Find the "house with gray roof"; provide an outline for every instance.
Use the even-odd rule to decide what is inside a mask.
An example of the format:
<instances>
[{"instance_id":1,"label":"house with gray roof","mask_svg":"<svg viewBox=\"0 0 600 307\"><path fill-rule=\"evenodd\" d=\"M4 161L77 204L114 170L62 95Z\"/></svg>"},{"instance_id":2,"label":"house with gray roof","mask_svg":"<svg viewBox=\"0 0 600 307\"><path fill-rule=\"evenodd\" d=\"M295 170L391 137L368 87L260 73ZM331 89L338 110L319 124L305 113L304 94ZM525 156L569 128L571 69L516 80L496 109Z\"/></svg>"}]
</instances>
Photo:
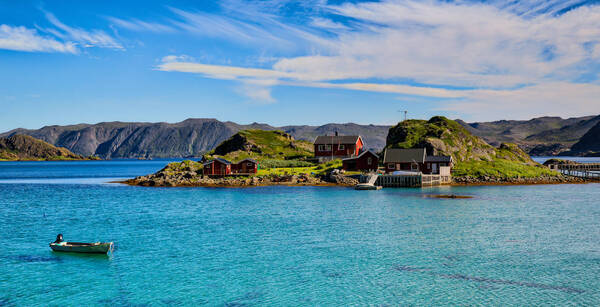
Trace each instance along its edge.
<instances>
[{"instance_id":1,"label":"house with gray roof","mask_svg":"<svg viewBox=\"0 0 600 307\"><path fill-rule=\"evenodd\" d=\"M387 148L384 152L383 162L386 172L405 171L420 172L426 174L439 174L440 168L443 166L453 167L453 161L451 156L428 156L425 148L412 148L408 149L396 148Z\"/></svg>"}]
</instances>

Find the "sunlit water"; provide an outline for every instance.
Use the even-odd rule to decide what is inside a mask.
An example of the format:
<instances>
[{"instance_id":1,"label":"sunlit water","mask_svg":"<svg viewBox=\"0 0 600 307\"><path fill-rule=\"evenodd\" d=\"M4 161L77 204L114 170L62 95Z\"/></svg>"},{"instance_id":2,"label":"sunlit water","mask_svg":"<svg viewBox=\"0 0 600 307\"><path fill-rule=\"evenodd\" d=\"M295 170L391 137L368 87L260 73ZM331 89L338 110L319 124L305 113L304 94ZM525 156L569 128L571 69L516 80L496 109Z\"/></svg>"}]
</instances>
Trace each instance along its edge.
<instances>
[{"instance_id":1,"label":"sunlit water","mask_svg":"<svg viewBox=\"0 0 600 307\"><path fill-rule=\"evenodd\" d=\"M600 184L573 185L454 187L418 189L385 189L378 191L358 191L348 188L315 187L205 188L144 188L105 183L113 179L139 175L159 170L166 161L111 161L107 162L42 162L0 163L0 233L4 237L0 259L0 306L59 305L195 305L224 306L261 305L481 305L506 306L549 305L600 305ZM54 253L47 246L59 232L72 241L115 241L116 249L112 257ZM431 199L422 196L435 193L473 195L474 199Z\"/></svg>"}]
</instances>

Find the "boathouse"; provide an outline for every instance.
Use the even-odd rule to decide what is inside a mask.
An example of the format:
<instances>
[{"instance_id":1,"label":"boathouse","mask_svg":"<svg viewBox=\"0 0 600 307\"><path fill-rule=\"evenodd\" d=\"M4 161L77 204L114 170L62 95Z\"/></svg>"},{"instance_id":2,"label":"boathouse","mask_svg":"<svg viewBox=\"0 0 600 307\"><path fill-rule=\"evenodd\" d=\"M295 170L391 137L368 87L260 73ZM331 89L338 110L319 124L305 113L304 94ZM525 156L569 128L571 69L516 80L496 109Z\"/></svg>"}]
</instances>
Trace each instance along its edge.
<instances>
[{"instance_id":1,"label":"boathouse","mask_svg":"<svg viewBox=\"0 0 600 307\"><path fill-rule=\"evenodd\" d=\"M441 174L441 170L445 167L452 168L454 163L451 156L426 156L425 161L424 167L422 172L426 174Z\"/></svg>"},{"instance_id":2,"label":"boathouse","mask_svg":"<svg viewBox=\"0 0 600 307\"><path fill-rule=\"evenodd\" d=\"M451 156L427 156L425 148L415 148L413 149L386 149L384 153L384 161L383 161L386 172L403 171L420 172L424 174L434 174L438 175L443 173L449 176L450 170L453 166L453 160Z\"/></svg>"},{"instance_id":3,"label":"boathouse","mask_svg":"<svg viewBox=\"0 0 600 307\"><path fill-rule=\"evenodd\" d=\"M258 170L258 162L252 159L248 158L247 158L237 162L239 163L232 164L232 174L256 174Z\"/></svg>"},{"instance_id":4,"label":"boathouse","mask_svg":"<svg viewBox=\"0 0 600 307\"><path fill-rule=\"evenodd\" d=\"M232 168L232 163L229 161L222 158L215 158L203 164L203 174L206 175L227 175L231 174Z\"/></svg>"},{"instance_id":5,"label":"boathouse","mask_svg":"<svg viewBox=\"0 0 600 307\"><path fill-rule=\"evenodd\" d=\"M402 171L421 172L423 171L426 156L426 152L425 148L404 149L394 148L385 149L384 154L383 162L386 172Z\"/></svg>"},{"instance_id":6,"label":"boathouse","mask_svg":"<svg viewBox=\"0 0 600 307\"><path fill-rule=\"evenodd\" d=\"M330 136L326 135L317 137L314 142L314 153L316 158L320 161L326 161L336 159L343 159L357 156L361 151L364 146L364 143L360 135L339 135L336 131L335 134Z\"/></svg>"},{"instance_id":7,"label":"boathouse","mask_svg":"<svg viewBox=\"0 0 600 307\"><path fill-rule=\"evenodd\" d=\"M346 171L373 171L377 170L379 162L379 158L377 154L376 154L370 150L366 150L361 153L356 157L346 158L342 160L343 165L342 168Z\"/></svg>"}]
</instances>

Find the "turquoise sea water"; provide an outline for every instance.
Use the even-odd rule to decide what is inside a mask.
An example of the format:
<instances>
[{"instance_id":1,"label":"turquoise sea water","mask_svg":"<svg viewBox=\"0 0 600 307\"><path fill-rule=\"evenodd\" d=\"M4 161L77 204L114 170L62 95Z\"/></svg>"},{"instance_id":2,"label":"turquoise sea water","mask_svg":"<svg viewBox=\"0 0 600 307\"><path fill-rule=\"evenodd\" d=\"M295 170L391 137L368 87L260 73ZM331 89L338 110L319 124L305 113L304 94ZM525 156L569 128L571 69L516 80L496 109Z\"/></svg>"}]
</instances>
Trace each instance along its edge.
<instances>
[{"instance_id":1,"label":"turquoise sea water","mask_svg":"<svg viewBox=\"0 0 600 307\"><path fill-rule=\"evenodd\" d=\"M258 306L437 305L525 306L530 305L600 305L600 184L571 185L455 187L416 189L385 189L378 191L357 191L347 188L314 187L206 188L144 188L105 183L113 179L145 174L160 169L166 161L94 161L90 162L34 162L0 163L0 234L4 237L0 259L0 306L63 305L109 306L160 305ZM58 233L63 233L67 241L115 241L116 249L112 257L53 253L48 246ZM432 199L423 196L436 193L471 195L474 199Z\"/></svg>"}]
</instances>

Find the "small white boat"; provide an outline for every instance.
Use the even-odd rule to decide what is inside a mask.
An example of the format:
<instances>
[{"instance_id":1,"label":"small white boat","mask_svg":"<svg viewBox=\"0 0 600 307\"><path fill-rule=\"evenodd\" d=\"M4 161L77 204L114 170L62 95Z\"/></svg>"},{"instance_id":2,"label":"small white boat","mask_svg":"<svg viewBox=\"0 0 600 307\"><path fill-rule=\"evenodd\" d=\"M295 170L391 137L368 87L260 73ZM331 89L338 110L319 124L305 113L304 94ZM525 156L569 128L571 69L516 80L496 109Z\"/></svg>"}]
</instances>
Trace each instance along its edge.
<instances>
[{"instance_id":1,"label":"small white boat","mask_svg":"<svg viewBox=\"0 0 600 307\"><path fill-rule=\"evenodd\" d=\"M91 243L69 242L64 242L56 243L52 242L54 243L50 243L50 247L53 251L62 252L90 253L103 254L113 251L114 247L113 242L101 242Z\"/></svg>"},{"instance_id":2,"label":"small white boat","mask_svg":"<svg viewBox=\"0 0 600 307\"><path fill-rule=\"evenodd\" d=\"M355 187L356 190L378 190L382 188L381 186L377 186L370 184L366 184L362 183L364 184L357 184Z\"/></svg>"}]
</instances>

